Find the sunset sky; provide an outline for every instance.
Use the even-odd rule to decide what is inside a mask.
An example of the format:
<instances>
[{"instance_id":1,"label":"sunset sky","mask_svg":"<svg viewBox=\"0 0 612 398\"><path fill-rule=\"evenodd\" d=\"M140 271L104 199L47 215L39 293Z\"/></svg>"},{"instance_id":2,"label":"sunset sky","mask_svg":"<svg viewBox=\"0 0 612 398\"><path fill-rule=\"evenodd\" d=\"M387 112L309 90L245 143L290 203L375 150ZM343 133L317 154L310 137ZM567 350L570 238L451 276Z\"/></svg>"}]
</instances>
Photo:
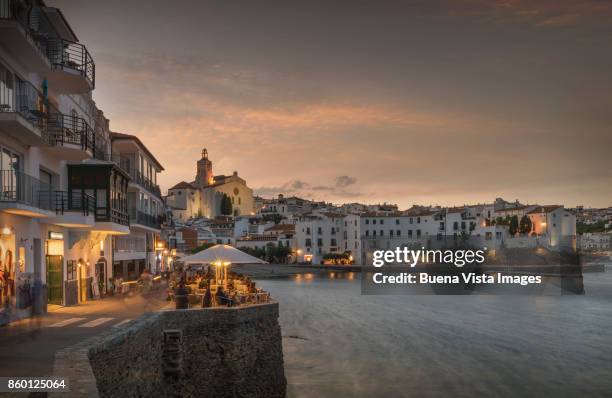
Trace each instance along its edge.
<instances>
[{"instance_id":1,"label":"sunset sky","mask_svg":"<svg viewBox=\"0 0 612 398\"><path fill-rule=\"evenodd\" d=\"M138 135L165 167L160 177L162 191L182 180L192 181L202 147L208 148L215 174L228 174L236 170L258 194L269 196L283 193L336 202L393 202L405 208L415 203L449 205L490 201L497 197L531 203L600 206L612 204L612 1L413 1L409 2L305 1L47 1L47 5L60 7L82 43L86 44L96 63L95 101L111 121L111 130Z\"/></svg>"}]
</instances>

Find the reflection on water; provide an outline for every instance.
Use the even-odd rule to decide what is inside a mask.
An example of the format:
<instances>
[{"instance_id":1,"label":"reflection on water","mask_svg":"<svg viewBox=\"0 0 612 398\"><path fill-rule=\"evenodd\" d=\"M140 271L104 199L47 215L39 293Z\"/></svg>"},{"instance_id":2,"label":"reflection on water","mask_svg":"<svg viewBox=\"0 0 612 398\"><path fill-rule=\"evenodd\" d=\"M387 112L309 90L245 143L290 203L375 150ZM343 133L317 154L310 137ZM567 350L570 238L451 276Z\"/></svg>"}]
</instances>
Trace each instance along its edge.
<instances>
[{"instance_id":1,"label":"reflection on water","mask_svg":"<svg viewBox=\"0 0 612 398\"><path fill-rule=\"evenodd\" d=\"M612 387L612 269L605 273L584 274L585 295L547 296L361 296L360 273L329 272L300 274L288 279L261 280L257 283L279 300L289 397L339 397L486 396L548 396L563 397L586 396L610 396Z\"/></svg>"}]
</instances>

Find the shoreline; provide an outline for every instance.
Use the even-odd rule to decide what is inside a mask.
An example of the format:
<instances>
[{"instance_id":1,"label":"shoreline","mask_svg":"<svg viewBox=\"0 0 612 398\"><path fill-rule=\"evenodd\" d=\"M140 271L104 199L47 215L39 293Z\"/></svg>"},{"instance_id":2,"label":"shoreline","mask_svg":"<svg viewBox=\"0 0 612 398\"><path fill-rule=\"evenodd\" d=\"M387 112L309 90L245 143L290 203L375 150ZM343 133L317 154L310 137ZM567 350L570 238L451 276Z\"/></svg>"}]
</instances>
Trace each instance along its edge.
<instances>
[{"instance_id":1,"label":"shoreline","mask_svg":"<svg viewBox=\"0 0 612 398\"><path fill-rule=\"evenodd\" d=\"M306 273L322 274L326 272L362 272L364 266L352 265L311 265L289 264L258 264L256 265L236 265L232 266L232 270L255 279L270 279L287 278ZM513 273L522 272L529 273L532 268L539 267L541 272L542 268L547 266L519 266L509 268L496 266L486 267L482 271L504 271L507 273ZM581 270L583 273L600 272L606 272L606 266L612 267L612 264L596 263L582 264ZM551 270L559 270L559 265L550 265ZM367 271L379 270L379 268L367 267Z\"/></svg>"}]
</instances>

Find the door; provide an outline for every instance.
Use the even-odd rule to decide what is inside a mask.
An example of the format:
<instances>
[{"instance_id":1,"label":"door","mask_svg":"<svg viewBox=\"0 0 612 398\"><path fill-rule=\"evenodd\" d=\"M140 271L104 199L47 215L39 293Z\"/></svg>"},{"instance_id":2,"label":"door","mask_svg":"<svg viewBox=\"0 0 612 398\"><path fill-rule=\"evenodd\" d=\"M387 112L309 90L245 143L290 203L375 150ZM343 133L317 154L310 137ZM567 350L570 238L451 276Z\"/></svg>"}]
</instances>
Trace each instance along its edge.
<instances>
[{"instance_id":1,"label":"door","mask_svg":"<svg viewBox=\"0 0 612 398\"><path fill-rule=\"evenodd\" d=\"M48 303L54 304L63 305L63 256L59 255L47 255L46 258L47 280L48 296Z\"/></svg>"},{"instance_id":2,"label":"door","mask_svg":"<svg viewBox=\"0 0 612 398\"><path fill-rule=\"evenodd\" d=\"M102 261L99 261L96 265L96 273L100 296L106 294L106 280L107 282L106 273L106 262Z\"/></svg>"},{"instance_id":3,"label":"door","mask_svg":"<svg viewBox=\"0 0 612 398\"><path fill-rule=\"evenodd\" d=\"M87 284L86 271L86 267L82 266L77 268L78 275L79 297L79 303L83 303L87 301Z\"/></svg>"}]
</instances>

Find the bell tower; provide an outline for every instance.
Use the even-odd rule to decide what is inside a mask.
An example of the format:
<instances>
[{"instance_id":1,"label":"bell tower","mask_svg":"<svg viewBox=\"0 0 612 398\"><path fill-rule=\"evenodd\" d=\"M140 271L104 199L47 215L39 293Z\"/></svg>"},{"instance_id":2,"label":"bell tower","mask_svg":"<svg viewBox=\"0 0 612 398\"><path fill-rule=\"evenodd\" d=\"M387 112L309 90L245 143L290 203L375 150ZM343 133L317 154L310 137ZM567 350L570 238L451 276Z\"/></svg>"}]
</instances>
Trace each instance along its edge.
<instances>
[{"instance_id":1,"label":"bell tower","mask_svg":"<svg viewBox=\"0 0 612 398\"><path fill-rule=\"evenodd\" d=\"M197 172L195 182L197 186L204 187L210 185L214 183L212 168L212 162L208 158L208 153L206 147L202 151L202 155L201 159L197 161Z\"/></svg>"}]
</instances>

